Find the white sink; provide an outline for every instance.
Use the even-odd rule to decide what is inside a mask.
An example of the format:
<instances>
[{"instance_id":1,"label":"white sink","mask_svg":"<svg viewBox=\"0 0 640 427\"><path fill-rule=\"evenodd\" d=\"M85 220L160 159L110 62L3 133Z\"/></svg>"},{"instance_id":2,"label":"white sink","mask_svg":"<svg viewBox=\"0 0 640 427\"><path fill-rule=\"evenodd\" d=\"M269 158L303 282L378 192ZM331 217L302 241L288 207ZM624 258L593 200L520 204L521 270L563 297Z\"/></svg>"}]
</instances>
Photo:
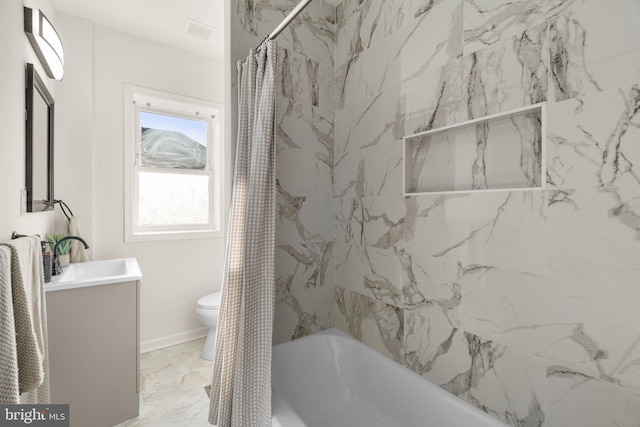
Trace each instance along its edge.
<instances>
[{"instance_id":1,"label":"white sink","mask_svg":"<svg viewBox=\"0 0 640 427\"><path fill-rule=\"evenodd\" d=\"M45 286L46 291L52 291L79 288L80 287L102 285L140 280L142 276L136 258L126 258L124 259L118 259L73 263L68 267L64 268L62 274L56 276L52 276L52 281Z\"/></svg>"}]
</instances>

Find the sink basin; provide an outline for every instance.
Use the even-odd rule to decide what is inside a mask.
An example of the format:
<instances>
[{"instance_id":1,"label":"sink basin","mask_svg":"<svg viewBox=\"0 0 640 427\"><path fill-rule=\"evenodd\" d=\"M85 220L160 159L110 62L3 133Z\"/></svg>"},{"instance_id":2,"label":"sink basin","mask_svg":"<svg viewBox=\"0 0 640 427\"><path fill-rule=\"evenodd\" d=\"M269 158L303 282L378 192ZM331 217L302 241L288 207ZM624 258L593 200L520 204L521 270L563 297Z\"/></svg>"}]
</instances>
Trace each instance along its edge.
<instances>
[{"instance_id":1,"label":"sink basin","mask_svg":"<svg viewBox=\"0 0 640 427\"><path fill-rule=\"evenodd\" d=\"M53 277L50 283L45 286L46 291L50 291L79 288L78 287L92 286L140 280L142 276L136 258L126 258L124 259L116 259L84 262L80 263L73 263L68 267L64 268L62 274Z\"/></svg>"}]
</instances>

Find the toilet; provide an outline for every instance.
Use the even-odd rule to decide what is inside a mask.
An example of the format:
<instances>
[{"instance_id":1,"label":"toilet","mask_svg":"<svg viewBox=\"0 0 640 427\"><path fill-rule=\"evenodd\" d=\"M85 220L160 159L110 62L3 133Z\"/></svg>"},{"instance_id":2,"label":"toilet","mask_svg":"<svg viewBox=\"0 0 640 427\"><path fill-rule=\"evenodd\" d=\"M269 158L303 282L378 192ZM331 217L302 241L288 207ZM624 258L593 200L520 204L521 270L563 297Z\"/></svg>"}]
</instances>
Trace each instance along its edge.
<instances>
[{"instance_id":1,"label":"toilet","mask_svg":"<svg viewBox=\"0 0 640 427\"><path fill-rule=\"evenodd\" d=\"M201 357L206 360L213 360L215 351L216 333L221 297L221 291L202 296L197 302L196 313L200 321L209 328L203 352Z\"/></svg>"}]
</instances>

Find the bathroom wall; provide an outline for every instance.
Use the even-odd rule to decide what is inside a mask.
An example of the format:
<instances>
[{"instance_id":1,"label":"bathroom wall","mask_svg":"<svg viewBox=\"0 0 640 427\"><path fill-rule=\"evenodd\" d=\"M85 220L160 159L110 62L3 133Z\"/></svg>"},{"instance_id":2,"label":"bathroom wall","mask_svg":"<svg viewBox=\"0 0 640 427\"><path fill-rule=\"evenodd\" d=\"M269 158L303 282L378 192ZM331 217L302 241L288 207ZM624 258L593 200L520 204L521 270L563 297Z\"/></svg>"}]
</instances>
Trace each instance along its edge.
<instances>
[{"instance_id":1,"label":"bathroom wall","mask_svg":"<svg viewBox=\"0 0 640 427\"><path fill-rule=\"evenodd\" d=\"M339 202L335 271L337 303L334 324L437 384L512 425L584 426L637 425L640 415L640 336L637 329L640 319L640 144L640 33L637 26L640 4L632 0L599 1L563 0L505 2L482 0L404 1L347 0L338 7L335 65L336 85L334 193ZM402 136L540 102L548 102L542 153L536 153L547 169L544 190L466 193L402 196ZM489 168L502 168L503 151L489 151L486 133L480 131L468 141L476 155L467 174L480 182L490 180ZM449 152L451 165L463 162L462 152ZM499 137L500 129L487 128Z\"/></svg>"},{"instance_id":2,"label":"bathroom wall","mask_svg":"<svg viewBox=\"0 0 640 427\"><path fill-rule=\"evenodd\" d=\"M74 213L81 227L82 234L93 249L88 253L92 258L96 246L93 231L94 226L93 188L93 143L94 137L93 104L94 100L93 75L93 51L93 24L88 20L58 12L56 28L64 44L65 60L65 75L62 81L56 82L55 158L55 172L56 198L65 201ZM58 233L64 229L67 218L56 208L56 229Z\"/></svg>"},{"instance_id":3,"label":"bathroom wall","mask_svg":"<svg viewBox=\"0 0 640 427\"><path fill-rule=\"evenodd\" d=\"M68 165L63 180L70 188L59 188L58 193L72 208L89 234L93 259L136 257L143 273L141 292L141 347L143 351L193 339L207 334L195 314L196 300L204 295L220 289L225 243L223 238L124 243L123 122L123 84L131 84L224 104L224 68L220 62L96 25L76 16L60 13L60 33L69 40L65 45L68 59L69 75L59 84L58 94L64 107L58 111L58 118L67 139L56 154L58 162Z\"/></svg>"},{"instance_id":4,"label":"bathroom wall","mask_svg":"<svg viewBox=\"0 0 640 427\"><path fill-rule=\"evenodd\" d=\"M321 0L316 0L277 38L277 156L276 160L277 198L276 239L276 295L274 343L282 342L331 327L330 311L334 292L333 282L325 279L335 237L333 211L337 201L333 196L332 174L333 164L333 59L335 40L335 7ZM291 0L272 1L262 0L232 2L231 19L231 74L234 79L234 99L237 79L236 61L246 59L250 49L255 48L282 20L298 2ZM232 118L237 122L235 105Z\"/></svg>"},{"instance_id":5,"label":"bathroom wall","mask_svg":"<svg viewBox=\"0 0 640 427\"><path fill-rule=\"evenodd\" d=\"M337 8L334 20L328 5L314 2L292 33L316 38L299 40L287 33L277 41L295 61L280 74L277 172L279 183L275 342L293 339L334 325L453 393L511 425L584 426L622 425L635 427L640 417L640 336L637 329L640 319L640 187L639 172L640 34L637 29L640 7L636 1L553 0L504 2L495 0L344 0ZM543 189L404 196L402 186L402 138L407 135L542 102L546 102L546 121L540 126L542 149L523 158L522 171L536 163L545 166ZM242 58L296 3L288 0L272 5L264 1L238 0L232 7L232 43L234 58ZM501 168L502 152L490 150L489 135L501 135L500 129L490 124L477 132L467 175L481 188ZM320 159L326 154L332 155L333 198L324 183ZM316 55L333 38L333 57ZM469 160L452 151L447 161L456 165ZM333 65L334 83L326 82L324 67ZM334 102L323 108L322 96ZM316 25L315 17L323 15L325 22ZM522 135L511 143L522 144Z\"/></svg>"},{"instance_id":6,"label":"bathroom wall","mask_svg":"<svg viewBox=\"0 0 640 427\"><path fill-rule=\"evenodd\" d=\"M24 32L23 6L41 9L52 22L56 25L56 16L49 0L31 0L23 2L5 1L0 4L0 55L2 59L0 70L0 119L2 134L0 141L0 177L2 181L0 188L0 241L9 240L13 231L28 234L39 234L43 236L52 231L54 219L53 212L23 214L21 210L21 192L25 186L25 63L32 63L39 75L43 78L48 89L55 96L53 81L48 78Z\"/></svg>"}]
</instances>

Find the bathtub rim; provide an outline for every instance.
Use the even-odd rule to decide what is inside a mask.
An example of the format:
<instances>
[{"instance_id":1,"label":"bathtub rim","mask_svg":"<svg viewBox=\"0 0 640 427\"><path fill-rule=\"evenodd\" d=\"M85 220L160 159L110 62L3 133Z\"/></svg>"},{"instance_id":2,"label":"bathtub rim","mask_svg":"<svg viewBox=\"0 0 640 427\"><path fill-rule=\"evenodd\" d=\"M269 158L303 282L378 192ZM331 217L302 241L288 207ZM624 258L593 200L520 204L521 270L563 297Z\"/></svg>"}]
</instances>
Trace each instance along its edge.
<instances>
[{"instance_id":1,"label":"bathtub rim","mask_svg":"<svg viewBox=\"0 0 640 427\"><path fill-rule=\"evenodd\" d=\"M402 363L396 361L390 358L339 329L335 328L331 328L273 346L272 358L276 347L282 352L291 346L307 341L317 340L320 338L327 338L331 341L344 341L362 350L371 358L392 369L402 371L423 384L423 386L437 394L442 399L463 411L469 412L494 423L496 427L509 426L492 414L484 411L458 396L450 392L410 369ZM299 427L307 426L296 412L282 396L276 394L272 387L272 395L275 395L280 400L286 403L287 409L293 412L300 421Z\"/></svg>"}]
</instances>

